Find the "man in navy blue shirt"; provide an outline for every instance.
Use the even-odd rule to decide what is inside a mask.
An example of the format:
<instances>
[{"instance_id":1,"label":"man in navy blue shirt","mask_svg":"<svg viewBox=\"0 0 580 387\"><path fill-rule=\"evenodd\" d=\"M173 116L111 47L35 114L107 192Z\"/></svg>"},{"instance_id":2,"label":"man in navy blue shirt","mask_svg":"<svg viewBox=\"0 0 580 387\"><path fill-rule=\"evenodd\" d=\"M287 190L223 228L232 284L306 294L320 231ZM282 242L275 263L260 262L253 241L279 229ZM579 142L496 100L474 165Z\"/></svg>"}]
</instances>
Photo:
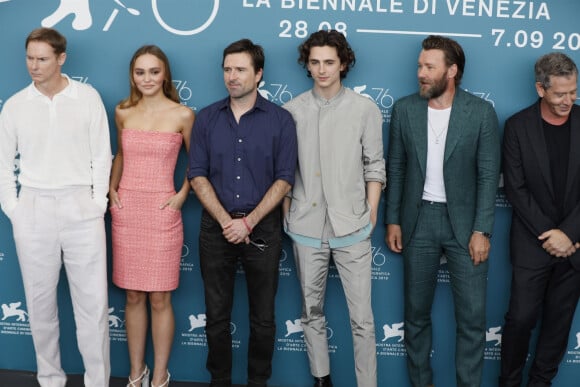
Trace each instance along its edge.
<instances>
[{"instance_id":1,"label":"man in navy blue shirt","mask_svg":"<svg viewBox=\"0 0 580 387\"><path fill-rule=\"evenodd\" d=\"M250 311L250 333L248 355L248 386L257 387L266 386L271 373L271 362L274 348L275 332L274 306L278 280L279 258L281 254L281 201L293 186L297 157L296 129L290 113L260 96L257 87L263 75L264 55L262 47L245 38L229 45L224 51L222 64L225 84L230 96L199 111L193 129L189 157L189 177L191 185L204 208L201 220L199 243L201 272L204 283L206 311L206 332L208 347L207 367L211 375L211 387L231 387L232 358L230 326L234 284L238 259L242 264L246 276Z\"/></svg>"}]
</instances>

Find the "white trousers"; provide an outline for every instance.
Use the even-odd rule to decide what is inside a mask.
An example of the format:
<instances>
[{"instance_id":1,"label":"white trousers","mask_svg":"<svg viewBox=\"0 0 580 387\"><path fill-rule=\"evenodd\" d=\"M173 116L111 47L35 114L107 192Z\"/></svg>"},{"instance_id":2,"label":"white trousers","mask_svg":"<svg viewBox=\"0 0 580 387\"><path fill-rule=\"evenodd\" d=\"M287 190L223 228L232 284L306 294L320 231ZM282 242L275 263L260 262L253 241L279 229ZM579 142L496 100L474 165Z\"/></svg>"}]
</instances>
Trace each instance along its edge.
<instances>
[{"instance_id":1,"label":"white trousers","mask_svg":"<svg viewBox=\"0 0 580 387\"><path fill-rule=\"evenodd\" d=\"M371 303L371 281L372 259L370 237L363 241L347 247L337 248L330 248L327 242L323 242L320 249L309 247L294 243L294 254L303 297L303 307L301 319L311 372L316 377L322 377L330 374L326 319L324 313L324 304L330 259L332 255L338 270L348 307L353 340L356 379L358 387L377 387L375 326Z\"/></svg>"},{"instance_id":2,"label":"white trousers","mask_svg":"<svg viewBox=\"0 0 580 387\"><path fill-rule=\"evenodd\" d=\"M110 375L106 259L106 241L103 214L98 205L92 200L90 187L69 188L60 190L39 190L22 187L18 204L11 216L17 252L23 280L30 325L37 361L37 378L41 387L65 387L66 375L61 366L59 342L59 325L57 299L57 287L62 264L64 264L70 290L75 320L78 346L85 368L84 383L86 387L108 387Z\"/></svg>"}]
</instances>

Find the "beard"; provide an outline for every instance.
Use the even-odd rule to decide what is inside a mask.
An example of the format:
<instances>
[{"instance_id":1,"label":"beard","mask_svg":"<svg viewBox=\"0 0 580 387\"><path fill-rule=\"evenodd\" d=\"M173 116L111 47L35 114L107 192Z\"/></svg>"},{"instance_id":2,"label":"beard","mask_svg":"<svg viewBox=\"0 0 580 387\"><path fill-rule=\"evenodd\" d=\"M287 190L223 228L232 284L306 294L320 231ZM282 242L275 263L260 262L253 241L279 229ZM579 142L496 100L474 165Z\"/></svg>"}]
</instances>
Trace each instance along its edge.
<instances>
[{"instance_id":1,"label":"beard","mask_svg":"<svg viewBox=\"0 0 580 387\"><path fill-rule=\"evenodd\" d=\"M439 79L435 80L433 84L424 89L420 83L419 93L421 97L428 99L437 98L443 94L446 90L449 81L445 74Z\"/></svg>"}]
</instances>

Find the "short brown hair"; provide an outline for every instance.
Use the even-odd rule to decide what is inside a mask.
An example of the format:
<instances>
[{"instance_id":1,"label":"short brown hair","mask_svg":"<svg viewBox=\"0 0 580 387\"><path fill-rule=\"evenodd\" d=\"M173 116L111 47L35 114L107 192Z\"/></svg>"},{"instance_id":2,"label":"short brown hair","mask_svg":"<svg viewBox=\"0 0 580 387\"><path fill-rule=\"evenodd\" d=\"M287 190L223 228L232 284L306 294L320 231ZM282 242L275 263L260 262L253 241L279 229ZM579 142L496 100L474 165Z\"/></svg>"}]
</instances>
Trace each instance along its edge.
<instances>
[{"instance_id":1,"label":"short brown hair","mask_svg":"<svg viewBox=\"0 0 580 387\"><path fill-rule=\"evenodd\" d=\"M457 72L455 76L455 85L459 86L464 71L465 63L465 55L463 49L455 40L445 37L437 35L431 35L423 40L422 45L423 50L433 50L435 49L443 51L446 64L450 68L454 63L457 67Z\"/></svg>"},{"instance_id":2,"label":"short brown hair","mask_svg":"<svg viewBox=\"0 0 580 387\"><path fill-rule=\"evenodd\" d=\"M34 30L29 34L26 40L25 47L27 49L30 42L35 41L44 42L48 44L52 47L55 54L59 55L66 52L67 41L65 37L55 29L42 27Z\"/></svg>"}]
</instances>

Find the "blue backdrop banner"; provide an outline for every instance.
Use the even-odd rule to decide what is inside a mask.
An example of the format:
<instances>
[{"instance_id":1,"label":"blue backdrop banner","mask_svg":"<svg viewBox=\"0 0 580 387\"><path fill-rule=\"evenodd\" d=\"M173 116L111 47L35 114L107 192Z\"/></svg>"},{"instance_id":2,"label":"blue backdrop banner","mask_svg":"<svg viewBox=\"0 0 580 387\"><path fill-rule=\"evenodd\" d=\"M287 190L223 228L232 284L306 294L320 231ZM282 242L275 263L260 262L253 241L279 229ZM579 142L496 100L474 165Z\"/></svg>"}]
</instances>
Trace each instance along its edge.
<instances>
[{"instance_id":1,"label":"blue backdrop banner","mask_svg":"<svg viewBox=\"0 0 580 387\"><path fill-rule=\"evenodd\" d=\"M42 26L57 28L70 41L64 72L73 78L92 85L100 92L108 111L114 152L117 148L114 123L114 106L129 93L128 66L133 52L144 43L160 45L170 59L175 84L183 104L195 110L226 96L221 69L222 51L227 44L246 37L264 46L266 57L264 78L259 87L260 94L281 105L313 85L298 62L297 46L314 30L335 28L345 34L356 53L357 63L344 82L346 86L376 102L384 118L384 144L386 149L390 116L394 101L417 90L416 72L420 43L429 33L451 36L463 46L467 59L462 87L494 105L502 125L506 118L536 100L532 65L540 55L553 51L566 52L580 65L580 2L575 0L547 1L486 0L67 0L0 0L0 44L3 54L0 76L0 104L30 82L25 63L24 39L32 29ZM193 193L183 208L185 239L182 256L180 284L173 297L176 320L175 342L169 367L175 380L209 381L205 365L207 350L203 294L198 255L198 229L201 207ZM379 224L373 235L373 304L376 326L379 386L409 387L403 342L403 278L401 257L389 251L384 242L384 226ZM22 284L9 220L0 213L0 369L36 370ZM301 387L312 384L300 322L300 291L289 241L285 240L280 265L280 279L276 310L277 326L272 386ZM508 239L511 211L500 182L496 203L496 219L490 260L484 378L483 387L497 386L503 319L508 304L511 269L509 262ZM331 267L326 306L332 373L336 387L355 387L351 335L347 310L336 268ZM455 386L454 363L455 330L449 276L442 257L433 311L434 337L432 357L436 386ZM244 275L239 269L232 323L235 383L244 383L248 340L247 302ZM110 318L112 375L127 376L129 368L124 320L124 292L110 284ZM63 275L59 289L63 365L68 373L84 372L76 345L74 324L66 280ZM555 386L575 386L580 369L580 319L576 317L559 374ZM185 169L185 155L181 154L175 185L179 185ZM147 357L152 360L152 349L149 342Z\"/></svg>"}]
</instances>

